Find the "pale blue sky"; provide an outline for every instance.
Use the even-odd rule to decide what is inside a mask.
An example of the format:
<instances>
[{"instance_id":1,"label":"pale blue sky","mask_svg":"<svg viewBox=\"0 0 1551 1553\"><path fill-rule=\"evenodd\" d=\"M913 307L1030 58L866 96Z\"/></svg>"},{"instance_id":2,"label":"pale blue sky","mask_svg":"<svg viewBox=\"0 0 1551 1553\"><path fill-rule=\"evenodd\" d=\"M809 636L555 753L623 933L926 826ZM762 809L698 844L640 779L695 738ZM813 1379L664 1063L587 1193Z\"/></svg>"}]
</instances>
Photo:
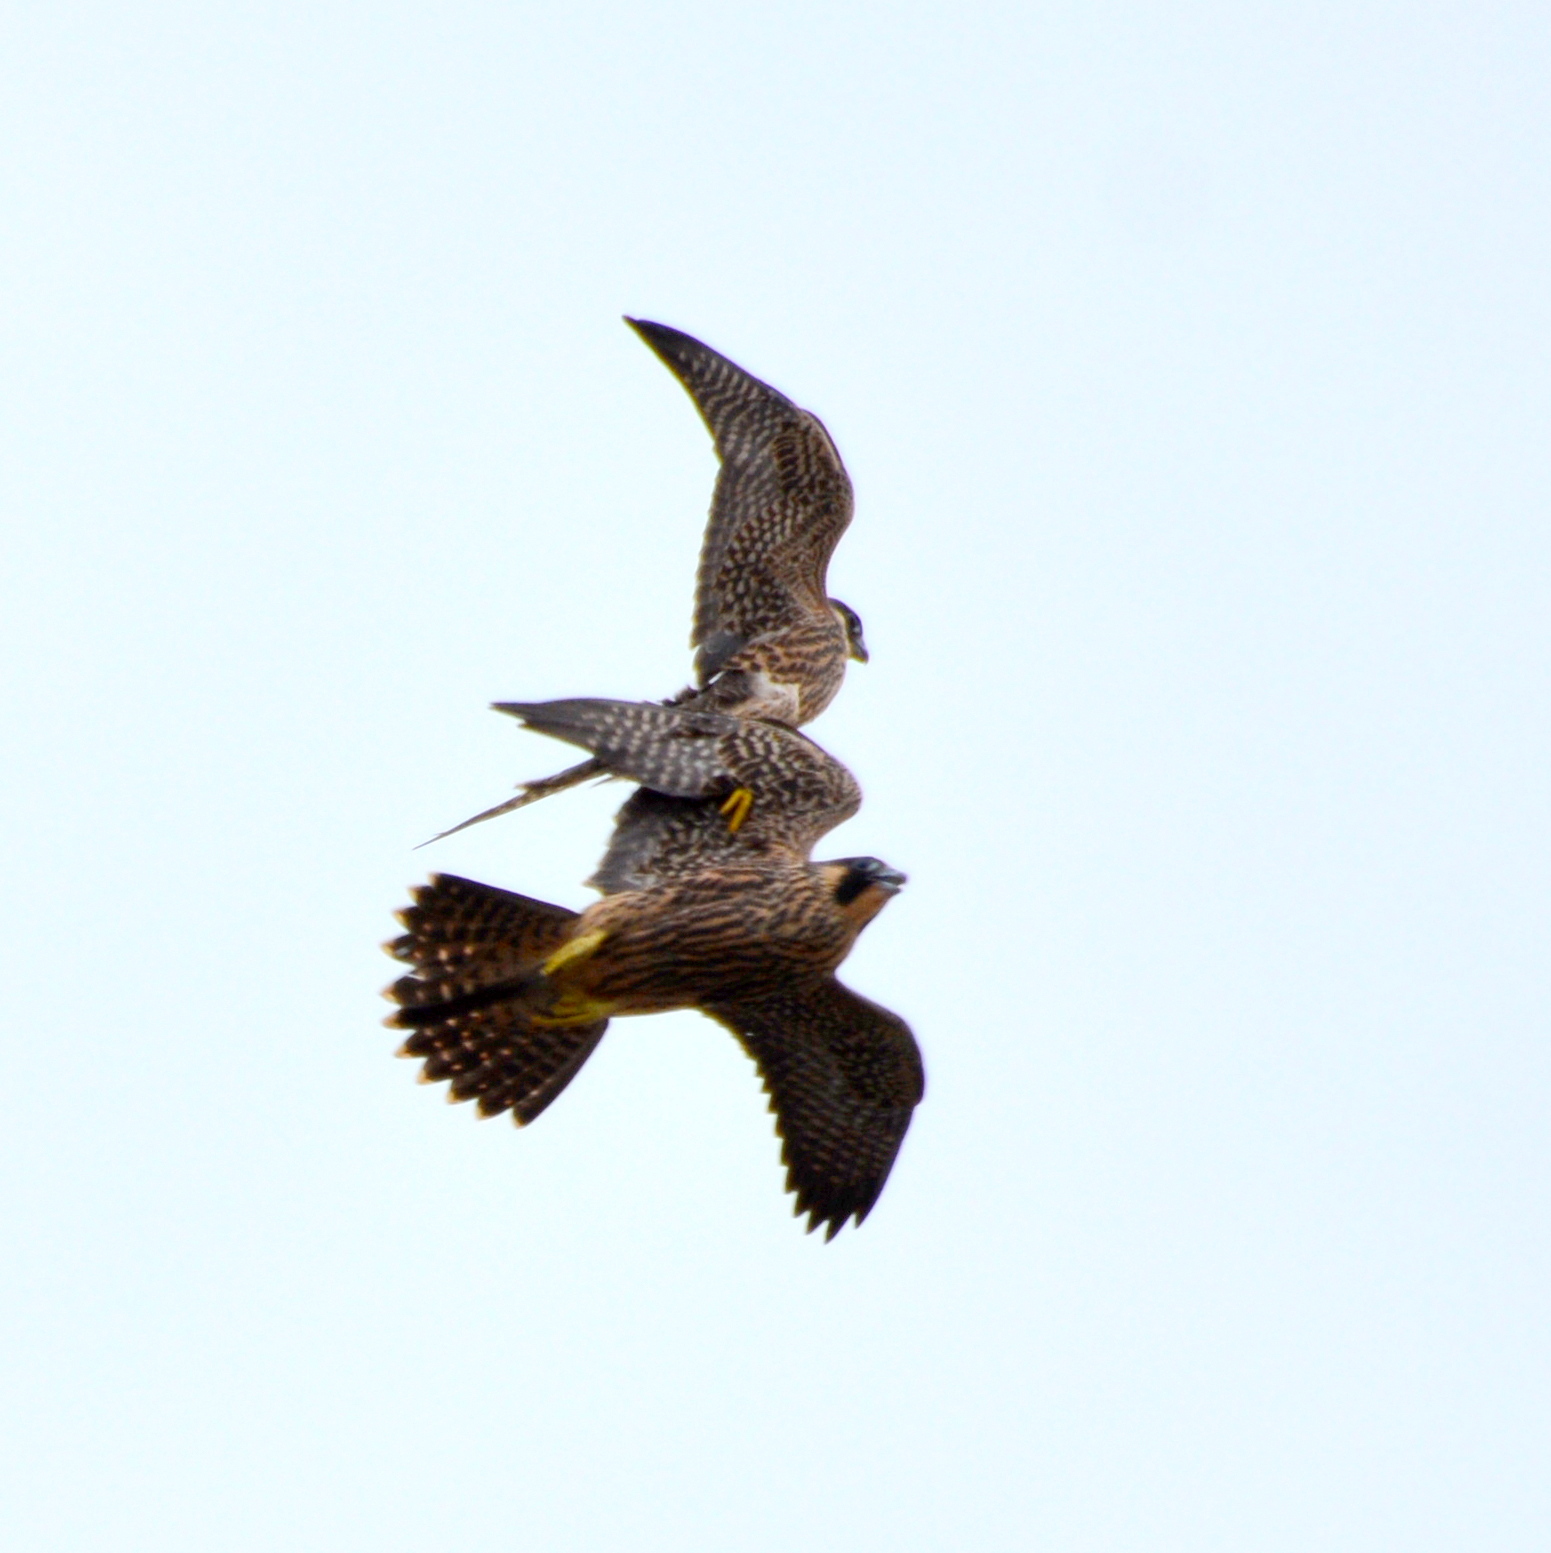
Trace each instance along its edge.
<instances>
[{"instance_id":1,"label":"pale blue sky","mask_svg":"<svg viewBox=\"0 0 1551 1553\"><path fill-rule=\"evenodd\" d=\"M7 1082L0 1092L7 1211L0 1519L7 1549L365 1553L726 1549L1095 1553L1538 1551L1551 1544L1547 785L1551 18L1542 7L1443 5L363 6L58 4L11 16L0 53L0 498L5 516ZM868 803L823 850L882 855L912 876L844 972L915 1025L930 1091L873 1219L826 1247L790 1219L763 1096L735 1044L696 1015L622 1022L554 1110L525 1132L440 1103L379 1028L392 911L433 867L579 905L620 790L575 794L416 853L413 844L570 757L483 708L494 698L666 694L685 682L691 575L715 463L688 399L618 318L629 311L700 335L825 417L859 491L831 584L863 614L874 657L812 731L859 774Z\"/></svg>"}]
</instances>

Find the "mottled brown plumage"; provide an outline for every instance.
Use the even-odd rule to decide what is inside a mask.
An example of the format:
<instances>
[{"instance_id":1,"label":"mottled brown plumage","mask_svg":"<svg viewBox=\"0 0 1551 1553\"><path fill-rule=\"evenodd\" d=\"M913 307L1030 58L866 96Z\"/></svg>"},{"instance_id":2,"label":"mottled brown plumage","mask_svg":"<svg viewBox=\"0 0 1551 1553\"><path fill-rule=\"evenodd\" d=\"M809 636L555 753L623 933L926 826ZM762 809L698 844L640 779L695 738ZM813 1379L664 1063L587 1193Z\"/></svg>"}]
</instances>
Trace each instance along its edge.
<instances>
[{"instance_id":1,"label":"mottled brown plumage","mask_svg":"<svg viewBox=\"0 0 1551 1553\"><path fill-rule=\"evenodd\" d=\"M641 888L671 874L684 874L740 857L777 850L805 863L818 839L857 811L862 792L849 770L802 733L778 725L703 709L589 699L538 703L505 703L500 709L522 719L527 726L594 751L603 769L643 784L619 811L611 843L590 883L606 893ZM727 818L728 798L745 794L744 817L736 829Z\"/></svg>"},{"instance_id":2,"label":"mottled brown plumage","mask_svg":"<svg viewBox=\"0 0 1551 1553\"><path fill-rule=\"evenodd\" d=\"M453 1101L477 1100L480 1113L489 1117L510 1109L519 1126L531 1121L560 1093L602 1037L607 1021L568 1026L536 1026L521 1002L502 995L565 943L579 914L453 875L440 875L413 892L414 904L398 914L406 932L384 947L413 970L387 991L402 1007L394 1022L410 1030L399 1055L424 1058L424 1082L450 1081Z\"/></svg>"},{"instance_id":3,"label":"mottled brown plumage","mask_svg":"<svg viewBox=\"0 0 1551 1553\"><path fill-rule=\"evenodd\" d=\"M619 812L610 844L591 881L605 897L579 914L454 876L434 876L401 916L406 931L387 948L411 969L387 991L399 1008L388 1022L408 1032L401 1053L422 1059L425 1081L449 1080L452 1100L474 1099L484 1115L510 1110L520 1124L539 1114L578 1072L614 1017L697 1007L732 1031L758 1066L771 1100L796 1210L832 1238L848 1220L863 1221L881 1192L924 1087L920 1053L900 1018L841 986L834 974L862 930L905 880L874 857L812 863L816 841L857 810L861 794L852 774L795 728L820 713L839 689L848 656L866 659L858 619L824 591L828 560L851 515L851 488L838 454L819 420L686 334L633 319L631 323L683 382L712 430L721 464L697 577L694 630L697 685L664 705L591 700L503 704L498 708L589 751L589 758L465 824L513 809L594 775L618 775L642 784Z\"/></svg>"},{"instance_id":4,"label":"mottled brown plumage","mask_svg":"<svg viewBox=\"0 0 1551 1553\"><path fill-rule=\"evenodd\" d=\"M919 1050L904 1020L830 979L822 983L796 979L760 1000L743 999L707 1005L705 1011L735 1033L760 1069L783 1142L782 1158L788 1169L786 1188L796 1195L795 1211L809 1214L809 1229L827 1221L830 1238L850 1215L860 1224L881 1192L925 1085Z\"/></svg>"},{"instance_id":5,"label":"mottled brown plumage","mask_svg":"<svg viewBox=\"0 0 1551 1553\"><path fill-rule=\"evenodd\" d=\"M696 672L703 692L719 677L742 674L745 683L718 685L712 704L799 725L819 715L840 688L848 655L866 658L859 623L847 608L828 598L825 585L828 562L853 513L852 488L838 452L820 420L690 335L645 320L627 320L681 381L703 416L721 461L699 565L691 645L697 649Z\"/></svg>"},{"instance_id":6,"label":"mottled brown plumage","mask_svg":"<svg viewBox=\"0 0 1551 1553\"><path fill-rule=\"evenodd\" d=\"M796 1209L832 1238L849 1218L861 1223L882 1189L923 1088L920 1054L904 1022L841 986L832 975L862 929L903 883L903 877L870 857L812 865L784 851L751 849L740 858L607 897L577 916L466 880L438 875L403 915L407 933L387 947L416 970L388 990L400 1007L389 1023L412 1031L402 1052L426 1059L424 1078L452 1080L452 1099L477 1098L484 1114L511 1108L520 1122L533 1119L573 1077L613 1016L700 1007L734 1032L760 1068L775 1112Z\"/></svg>"},{"instance_id":7,"label":"mottled brown plumage","mask_svg":"<svg viewBox=\"0 0 1551 1553\"><path fill-rule=\"evenodd\" d=\"M627 319L688 390L714 439L720 467L699 563L692 634L697 684L669 702L771 720L796 728L818 716L839 693L848 658L867 661L860 619L847 605L826 595L828 560L853 514L851 484L834 444L819 419L694 338L658 323ZM514 810L609 772L602 762L589 759L545 779L524 783L518 796L466 820L442 836Z\"/></svg>"}]
</instances>

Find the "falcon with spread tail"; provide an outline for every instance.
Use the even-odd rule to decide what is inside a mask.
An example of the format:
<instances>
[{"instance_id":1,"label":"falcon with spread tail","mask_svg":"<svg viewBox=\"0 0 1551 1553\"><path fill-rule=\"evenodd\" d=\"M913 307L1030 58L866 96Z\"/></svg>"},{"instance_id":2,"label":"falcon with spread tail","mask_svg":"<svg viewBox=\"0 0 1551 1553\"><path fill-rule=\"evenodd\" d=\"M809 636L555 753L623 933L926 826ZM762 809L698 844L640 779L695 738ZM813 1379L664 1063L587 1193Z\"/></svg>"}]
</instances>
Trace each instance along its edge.
<instances>
[{"instance_id":1,"label":"falcon with spread tail","mask_svg":"<svg viewBox=\"0 0 1551 1553\"><path fill-rule=\"evenodd\" d=\"M401 915L406 933L386 947L413 970L387 990L399 1007L388 1023L409 1031L401 1054L424 1059L424 1080L450 1080L452 1100L474 1099L486 1116L510 1109L520 1125L535 1118L575 1076L614 1016L696 1007L733 1031L760 1069L775 1114L796 1211L832 1238L849 1218L860 1224L879 1197L925 1084L920 1053L908 1026L897 1016L844 987L834 976L859 934L904 883L904 876L873 857L809 862L813 843L857 809L861 796L851 773L799 732L703 708L592 701L523 704L519 713L529 725L607 755L611 769L646 783L621 810L613 838L593 882L606 896L579 914L454 876L435 876ZM745 824L729 827L727 804L741 792L753 795Z\"/></svg>"},{"instance_id":2,"label":"falcon with spread tail","mask_svg":"<svg viewBox=\"0 0 1551 1553\"><path fill-rule=\"evenodd\" d=\"M697 683L669 702L799 726L817 718L841 688L848 659L868 661L860 618L849 606L827 595L826 567L854 511L851 484L835 445L820 420L697 339L663 324L625 319L683 383L711 432L720 464L698 568L692 635ZM612 771L603 760L590 759L548 778L522 784L520 794L442 833L446 836Z\"/></svg>"}]
</instances>

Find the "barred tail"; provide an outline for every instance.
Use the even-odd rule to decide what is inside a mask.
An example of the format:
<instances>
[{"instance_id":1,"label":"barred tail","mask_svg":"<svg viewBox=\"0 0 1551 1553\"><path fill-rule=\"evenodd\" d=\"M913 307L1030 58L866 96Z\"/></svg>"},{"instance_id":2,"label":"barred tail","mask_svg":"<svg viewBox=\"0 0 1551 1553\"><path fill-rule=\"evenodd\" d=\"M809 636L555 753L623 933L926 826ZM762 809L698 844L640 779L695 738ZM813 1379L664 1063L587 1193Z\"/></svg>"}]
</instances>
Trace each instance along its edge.
<instances>
[{"instance_id":1,"label":"barred tail","mask_svg":"<svg viewBox=\"0 0 1551 1553\"><path fill-rule=\"evenodd\" d=\"M607 770L671 796L701 797L710 795L732 778L722 759L721 739L743 726L738 718L696 705L669 705L590 698L531 703L495 703L495 709L520 719L527 727L588 749Z\"/></svg>"},{"instance_id":2,"label":"barred tail","mask_svg":"<svg viewBox=\"0 0 1551 1553\"><path fill-rule=\"evenodd\" d=\"M413 893L414 903L399 914L407 932L384 947L413 968L384 994L401 1006L386 1022L409 1032L399 1054L424 1059L422 1082L449 1081L452 1101L476 1100L482 1116L510 1110L520 1126L540 1114L575 1076L606 1030L607 1020L580 1027L536 1027L522 997L533 971L565 941L576 912L455 876L437 875Z\"/></svg>"}]
</instances>

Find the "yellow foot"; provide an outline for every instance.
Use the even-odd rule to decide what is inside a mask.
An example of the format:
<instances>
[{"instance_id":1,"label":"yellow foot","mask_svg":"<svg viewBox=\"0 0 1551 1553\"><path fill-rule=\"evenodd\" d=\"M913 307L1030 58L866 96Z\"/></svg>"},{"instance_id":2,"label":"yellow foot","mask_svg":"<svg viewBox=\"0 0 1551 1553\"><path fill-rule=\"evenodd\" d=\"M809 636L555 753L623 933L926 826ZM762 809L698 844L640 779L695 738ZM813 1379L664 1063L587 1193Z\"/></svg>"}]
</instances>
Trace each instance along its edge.
<instances>
[{"instance_id":1,"label":"yellow foot","mask_svg":"<svg viewBox=\"0 0 1551 1553\"><path fill-rule=\"evenodd\" d=\"M728 817L730 834L736 834L746 820L753 806L755 796L748 787L739 787L726 799L719 809L720 813Z\"/></svg>"},{"instance_id":2,"label":"yellow foot","mask_svg":"<svg viewBox=\"0 0 1551 1553\"><path fill-rule=\"evenodd\" d=\"M582 959L592 954L604 941L608 934L603 930L594 930L569 941L558 949L543 963L542 971L545 976L552 976L561 968L575 960Z\"/></svg>"},{"instance_id":3,"label":"yellow foot","mask_svg":"<svg viewBox=\"0 0 1551 1553\"><path fill-rule=\"evenodd\" d=\"M615 1006L612 1002L593 998L584 993L566 990L554 998L550 1006L541 1013L535 1011L529 1015L532 1025L542 1028L561 1028L583 1024L590 1024L611 1017Z\"/></svg>"}]
</instances>

